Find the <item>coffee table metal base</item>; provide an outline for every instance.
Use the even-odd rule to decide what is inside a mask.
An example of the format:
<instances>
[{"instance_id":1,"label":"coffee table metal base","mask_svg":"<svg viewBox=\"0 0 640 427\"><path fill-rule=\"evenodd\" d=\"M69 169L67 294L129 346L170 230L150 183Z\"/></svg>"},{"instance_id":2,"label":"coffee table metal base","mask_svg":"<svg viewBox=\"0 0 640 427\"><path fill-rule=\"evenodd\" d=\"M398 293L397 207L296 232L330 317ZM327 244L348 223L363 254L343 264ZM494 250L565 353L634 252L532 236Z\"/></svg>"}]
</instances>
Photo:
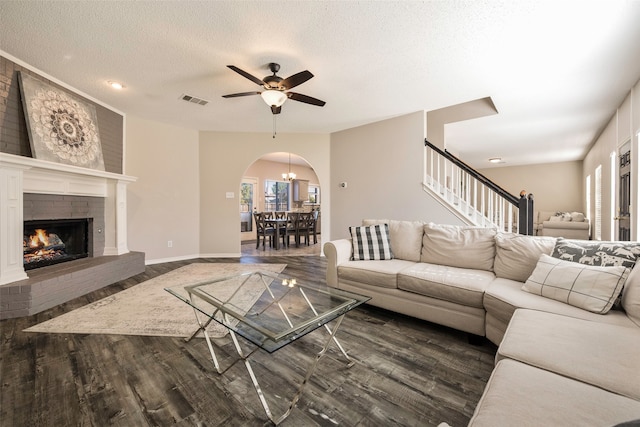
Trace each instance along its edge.
<instances>
[{"instance_id":1,"label":"coffee table metal base","mask_svg":"<svg viewBox=\"0 0 640 427\"><path fill-rule=\"evenodd\" d=\"M248 357L259 348L257 347L249 353L245 353L241 347L236 334L233 330L229 329L229 332L239 357L243 360L259 399L269 419L276 425L280 423L289 416L299 399L305 387L316 368L319 361L324 355L333 341L344 356L348 360L347 368L352 367L356 361L350 358L336 337L337 332L344 317L344 314L334 320L333 328L330 328L327 324L323 325L329 335L322 348L308 368L305 377L299 386L287 409L284 414L277 418L273 414L267 402L264 394L259 384ZM197 311L194 310L199 327L186 341L189 341L202 331L207 343L208 348L215 368L219 374L223 374L225 370L222 370L219 363L214 350L213 344L206 330L207 326L214 320L210 318L204 323L201 321Z\"/></svg>"}]
</instances>

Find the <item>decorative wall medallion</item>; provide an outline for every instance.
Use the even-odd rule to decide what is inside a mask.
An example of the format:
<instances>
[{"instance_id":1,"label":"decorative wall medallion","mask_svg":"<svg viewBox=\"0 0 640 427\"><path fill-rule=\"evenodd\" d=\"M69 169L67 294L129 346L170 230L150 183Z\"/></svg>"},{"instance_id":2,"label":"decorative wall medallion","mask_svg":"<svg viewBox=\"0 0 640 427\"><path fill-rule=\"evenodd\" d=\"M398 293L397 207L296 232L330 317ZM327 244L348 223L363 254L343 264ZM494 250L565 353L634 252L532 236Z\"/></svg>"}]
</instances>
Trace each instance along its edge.
<instances>
[{"instance_id":1,"label":"decorative wall medallion","mask_svg":"<svg viewBox=\"0 0 640 427\"><path fill-rule=\"evenodd\" d=\"M41 81L27 74L19 72L20 85L23 104L33 158L105 171L104 163L97 123L97 114L94 106L73 97L68 93Z\"/></svg>"}]
</instances>

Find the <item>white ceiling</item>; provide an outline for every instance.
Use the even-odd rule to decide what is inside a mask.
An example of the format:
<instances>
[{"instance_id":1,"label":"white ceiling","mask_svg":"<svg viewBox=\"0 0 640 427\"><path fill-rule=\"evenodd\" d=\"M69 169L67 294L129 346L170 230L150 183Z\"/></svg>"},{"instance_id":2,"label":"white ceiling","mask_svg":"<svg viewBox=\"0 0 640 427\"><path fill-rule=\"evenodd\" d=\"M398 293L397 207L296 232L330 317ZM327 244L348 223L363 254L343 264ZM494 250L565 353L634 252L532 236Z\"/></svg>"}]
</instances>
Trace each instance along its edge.
<instances>
[{"instance_id":1,"label":"white ceiling","mask_svg":"<svg viewBox=\"0 0 640 427\"><path fill-rule=\"evenodd\" d=\"M269 109L259 96L223 99L223 94L260 90L255 84L225 67L232 64L260 78L268 75L267 63L281 63L281 78L308 69L316 76L293 90L328 102L323 108L288 100L277 118L278 133L330 133L416 111L433 110L490 96L500 114L446 126L447 147L473 166L488 167L488 157L501 157L510 165L580 159L640 76L640 0L578 1L232 1L0 1L0 50L127 114L199 130L272 132L273 120ZM179 100L184 93L211 101L204 107ZM117 92L107 86L107 80L121 81L127 87Z\"/></svg>"}]
</instances>

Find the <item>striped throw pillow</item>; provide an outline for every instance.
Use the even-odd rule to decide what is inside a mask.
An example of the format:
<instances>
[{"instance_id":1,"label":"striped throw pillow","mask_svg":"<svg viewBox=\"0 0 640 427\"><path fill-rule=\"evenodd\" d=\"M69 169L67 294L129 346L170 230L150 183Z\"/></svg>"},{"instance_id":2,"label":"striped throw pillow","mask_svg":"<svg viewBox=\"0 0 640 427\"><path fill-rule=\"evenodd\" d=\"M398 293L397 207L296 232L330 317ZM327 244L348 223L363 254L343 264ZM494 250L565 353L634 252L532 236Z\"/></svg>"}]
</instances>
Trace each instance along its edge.
<instances>
[{"instance_id":1,"label":"striped throw pillow","mask_svg":"<svg viewBox=\"0 0 640 427\"><path fill-rule=\"evenodd\" d=\"M388 223L368 226L348 227L351 235L353 251L352 260L388 260L393 258L390 246Z\"/></svg>"}]
</instances>

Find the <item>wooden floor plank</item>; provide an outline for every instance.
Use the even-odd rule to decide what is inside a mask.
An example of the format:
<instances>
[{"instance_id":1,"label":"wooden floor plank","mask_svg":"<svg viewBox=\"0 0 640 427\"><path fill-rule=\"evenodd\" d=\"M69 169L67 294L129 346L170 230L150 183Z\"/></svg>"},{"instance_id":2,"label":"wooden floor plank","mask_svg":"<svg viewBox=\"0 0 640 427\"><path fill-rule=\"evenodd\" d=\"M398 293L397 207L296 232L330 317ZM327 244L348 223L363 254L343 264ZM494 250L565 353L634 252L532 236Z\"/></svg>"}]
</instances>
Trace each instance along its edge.
<instances>
[{"instance_id":1,"label":"wooden floor plank","mask_svg":"<svg viewBox=\"0 0 640 427\"><path fill-rule=\"evenodd\" d=\"M229 336L214 340L218 357L226 372L221 376L215 371L205 340L197 339L187 342L180 338L103 335L24 333L25 328L88 304L193 262L286 263L285 273L316 283L324 281L327 259L317 256L278 256L278 251L266 251L268 256L251 255L230 259L200 259L147 266L144 273L32 316L0 321L0 426L165 426L264 426L270 423L260 404L243 362L239 361ZM444 421L453 426L465 426L470 418L491 372L496 349L490 342L480 346L469 345L465 333L373 307L362 306L347 314L336 336L357 364L347 369L345 359L333 343L308 383L300 400L283 426L430 426ZM268 392L275 415L283 411L328 335L324 330L319 330L272 354L259 351L252 355L252 362L261 385Z\"/></svg>"}]
</instances>

